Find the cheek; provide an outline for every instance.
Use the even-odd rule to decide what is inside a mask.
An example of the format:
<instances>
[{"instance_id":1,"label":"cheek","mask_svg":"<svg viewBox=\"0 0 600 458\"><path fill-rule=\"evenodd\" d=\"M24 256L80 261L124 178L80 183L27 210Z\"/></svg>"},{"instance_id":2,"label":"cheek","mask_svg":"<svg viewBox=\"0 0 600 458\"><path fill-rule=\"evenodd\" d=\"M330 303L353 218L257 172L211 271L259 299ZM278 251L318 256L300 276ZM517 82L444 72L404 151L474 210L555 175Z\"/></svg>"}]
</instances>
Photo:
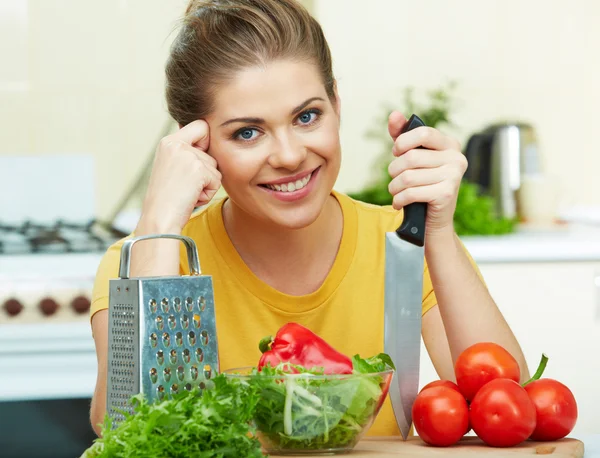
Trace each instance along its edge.
<instances>
[{"instance_id":1,"label":"cheek","mask_svg":"<svg viewBox=\"0 0 600 458\"><path fill-rule=\"evenodd\" d=\"M318 144L315 144L315 148L321 155L331 159L337 158L341 153L339 130L338 130L336 125L332 125L325 129L321 130L316 138Z\"/></svg>"},{"instance_id":2,"label":"cheek","mask_svg":"<svg viewBox=\"0 0 600 458\"><path fill-rule=\"evenodd\" d=\"M229 183L237 183L245 181L249 181L257 174L261 167L263 161L260 154L249 150L237 150L236 149L219 149L211 153L217 162L218 168L222 175L222 181L225 186Z\"/></svg>"}]
</instances>

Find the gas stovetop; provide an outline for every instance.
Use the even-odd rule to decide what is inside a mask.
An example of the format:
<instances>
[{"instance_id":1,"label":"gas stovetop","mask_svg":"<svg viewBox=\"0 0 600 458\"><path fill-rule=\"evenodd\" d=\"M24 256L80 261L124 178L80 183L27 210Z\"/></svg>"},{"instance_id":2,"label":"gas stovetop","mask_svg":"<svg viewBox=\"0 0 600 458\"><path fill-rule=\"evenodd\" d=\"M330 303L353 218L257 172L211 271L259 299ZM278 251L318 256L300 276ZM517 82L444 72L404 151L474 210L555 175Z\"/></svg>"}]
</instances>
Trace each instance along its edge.
<instances>
[{"instance_id":1,"label":"gas stovetop","mask_svg":"<svg viewBox=\"0 0 600 458\"><path fill-rule=\"evenodd\" d=\"M19 224L7 224L0 221L0 255L42 254L47 253L57 254L68 253L90 253L103 252L113 243L126 235L118 231L105 229L94 220L84 223L59 220L49 224L42 224L31 221L26 221Z\"/></svg>"}]
</instances>

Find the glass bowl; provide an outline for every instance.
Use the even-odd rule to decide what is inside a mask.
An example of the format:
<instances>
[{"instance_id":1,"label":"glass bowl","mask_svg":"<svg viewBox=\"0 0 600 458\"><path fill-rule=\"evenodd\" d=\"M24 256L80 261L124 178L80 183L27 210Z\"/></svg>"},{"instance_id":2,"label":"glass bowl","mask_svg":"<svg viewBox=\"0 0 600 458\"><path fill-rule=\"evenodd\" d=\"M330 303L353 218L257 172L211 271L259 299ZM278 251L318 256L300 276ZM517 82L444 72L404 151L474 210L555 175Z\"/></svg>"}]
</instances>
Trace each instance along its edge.
<instances>
[{"instance_id":1,"label":"glass bowl","mask_svg":"<svg viewBox=\"0 0 600 458\"><path fill-rule=\"evenodd\" d=\"M394 371L390 369L384 372L325 375L313 375L308 373L273 375L267 375L250 367L222 371L227 378L236 378L255 387L259 395L253 420L257 435L266 454L287 455L313 455L347 453L352 450L374 422L387 395Z\"/></svg>"}]
</instances>

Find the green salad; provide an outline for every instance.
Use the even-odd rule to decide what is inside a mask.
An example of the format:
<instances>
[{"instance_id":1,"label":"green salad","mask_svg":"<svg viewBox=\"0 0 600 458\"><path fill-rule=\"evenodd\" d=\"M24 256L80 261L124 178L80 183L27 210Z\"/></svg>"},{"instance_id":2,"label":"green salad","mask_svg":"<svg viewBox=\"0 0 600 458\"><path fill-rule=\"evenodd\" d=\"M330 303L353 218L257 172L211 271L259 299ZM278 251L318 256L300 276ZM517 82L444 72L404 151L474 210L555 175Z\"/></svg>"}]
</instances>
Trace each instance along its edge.
<instances>
[{"instance_id":1,"label":"green salad","mask_svg":"<svg viewBox=\"0 0 600 458\"><path fill-rule=\"evenodd\" d=\"M364 360L357 355L352 360L354 374L326 376L319 370L308 370L302 367L283 363L275 367L267 366L259 370L253 369L246 379L251 387L257 390L259 397L253 417L257 429L268 450L335 450L353 447L373 421L385 398L392 375L393 364L388 355L382 354ZM290 374L290 369L295 369L298 374ZM385 371L391 371L385 374L379 374Z\"/></svg>"}]
</instances>

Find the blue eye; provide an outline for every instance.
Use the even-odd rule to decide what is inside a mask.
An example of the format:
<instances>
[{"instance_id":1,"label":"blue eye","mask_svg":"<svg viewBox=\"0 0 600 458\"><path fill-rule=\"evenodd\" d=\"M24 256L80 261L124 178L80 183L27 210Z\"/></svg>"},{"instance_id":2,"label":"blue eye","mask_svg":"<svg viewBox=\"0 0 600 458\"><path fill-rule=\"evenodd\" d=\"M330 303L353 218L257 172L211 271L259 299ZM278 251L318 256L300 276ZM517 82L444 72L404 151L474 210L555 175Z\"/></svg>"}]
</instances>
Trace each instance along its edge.
<instances>
[{"instance_id":1,"label":"blue eye","mask_svg":"<svg viewBox=\"0 0 600 458\"><path fill-rule=\"evenodd\" d=\"M302 113L298 116L298 120L299 120L301 124L310 124L316 120L317 114L316 110L309 110L303 113Z\"/></svg>"},{"instance_id":2,"label":"blue eye","mask_svg":"<svg viewBox=\"0 0 600 458\"><path fill-rule=\"evenodd\" d=\"M249 128L245 128L237 132L236 137L241 139L245 141L253 140L256 136L257 132L256 129Z\"/></svg>"}]
</instances>

